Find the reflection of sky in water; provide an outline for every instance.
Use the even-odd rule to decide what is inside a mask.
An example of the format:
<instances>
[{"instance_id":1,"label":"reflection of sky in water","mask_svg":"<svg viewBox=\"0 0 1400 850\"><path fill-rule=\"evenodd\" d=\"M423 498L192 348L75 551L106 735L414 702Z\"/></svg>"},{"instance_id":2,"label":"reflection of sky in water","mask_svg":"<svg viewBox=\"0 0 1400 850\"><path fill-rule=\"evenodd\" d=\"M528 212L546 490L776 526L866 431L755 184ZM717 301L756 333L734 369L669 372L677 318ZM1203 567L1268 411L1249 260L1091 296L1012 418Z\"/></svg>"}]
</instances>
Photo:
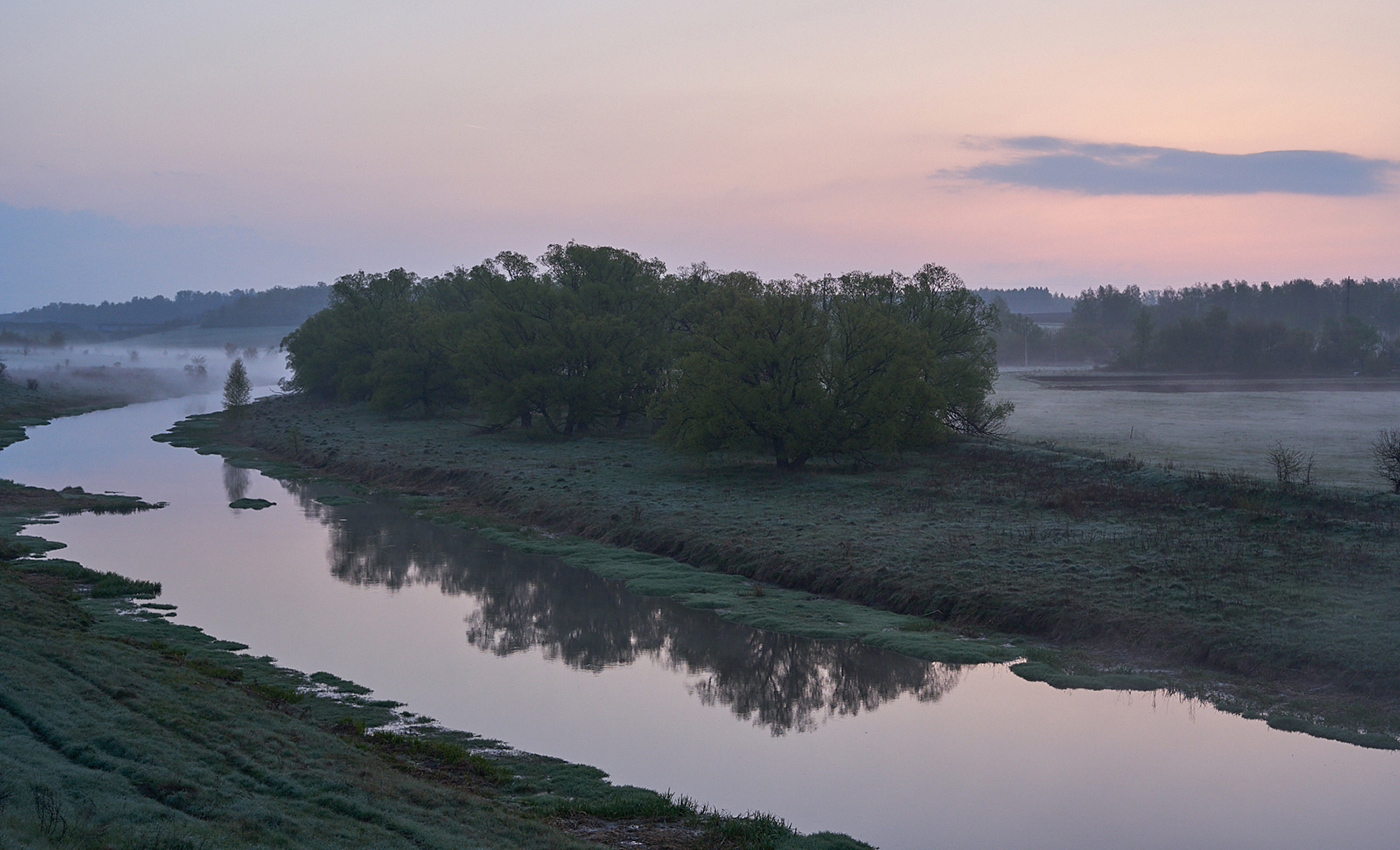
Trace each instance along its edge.
<instances>
[{"instance_id":1,"label":"reflection of sky in water","mask_svg":"<svg viewBox=\"0 0 1400 850\"><path fill-rule=\"evenodd\" d=\"M756 633L658 600L634 598L607 582L370 504L329 509L260 475L225 478L223 461L149 441L174 419L217 405L213 398L177 400L55 422L0 453L0 475L28 483L116 490L171 504L141 516L73 516L38 532L71 545L65 554L91 566L164 582L164 600L180 605L180 619L308 672L324 669L360 682L450 725L503 739L522 748L597 765L620 781L676 791L731 810L766 809L804 829L842 830L887 848L1102 847L1378 848L1391 846L1400 822L1400 756L1272 731L1262 725L1150 694L1062 692L1021 681L997 666L954 671L857 647ZM234 511L226 507L235 490L279 503L265 511Z\"/></svg>"}]
</instances>

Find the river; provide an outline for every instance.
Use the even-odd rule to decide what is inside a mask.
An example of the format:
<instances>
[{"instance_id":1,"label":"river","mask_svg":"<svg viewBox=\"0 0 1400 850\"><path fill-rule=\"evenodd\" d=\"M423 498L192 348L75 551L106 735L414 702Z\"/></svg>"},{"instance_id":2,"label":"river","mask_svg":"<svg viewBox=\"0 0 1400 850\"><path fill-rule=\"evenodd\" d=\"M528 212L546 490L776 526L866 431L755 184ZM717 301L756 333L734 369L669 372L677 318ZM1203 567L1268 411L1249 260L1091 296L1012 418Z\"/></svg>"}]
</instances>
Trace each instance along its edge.
<instances>
[{"instance_id":1,"label":"river","mask_svg":"<svg viewBox=\"0 0 1400 850\"><path fill-rule=\"evenodd\" d=\"M1063 691L1020 680L1000 665L955 668L839 642L799 639L736 626L708 613L629 593L618 585L546 558L520 554L471 534L409 517L385 497L333 508L315 500L347 492L331 486L285 483L149 439L177 420L218 405L213 396L170 400L56 420L0 453L0 476L35 485L128 493L169 506L137 515L72 516L32 531L68 546L58 554L97 569L163 582L162 601L178 605L178 619L308 673L322 669L358 682L446 725L502 740L515 747L601 767L617 782L669 790L735 813L759 808L804 831L837 830L885 848L1391 848L1400 834L1400 752L1376 751L1284 732L1166 694ZM227 504L242 495L277 502L266 511L233 510Z\"/></svg>"}]
</instances>

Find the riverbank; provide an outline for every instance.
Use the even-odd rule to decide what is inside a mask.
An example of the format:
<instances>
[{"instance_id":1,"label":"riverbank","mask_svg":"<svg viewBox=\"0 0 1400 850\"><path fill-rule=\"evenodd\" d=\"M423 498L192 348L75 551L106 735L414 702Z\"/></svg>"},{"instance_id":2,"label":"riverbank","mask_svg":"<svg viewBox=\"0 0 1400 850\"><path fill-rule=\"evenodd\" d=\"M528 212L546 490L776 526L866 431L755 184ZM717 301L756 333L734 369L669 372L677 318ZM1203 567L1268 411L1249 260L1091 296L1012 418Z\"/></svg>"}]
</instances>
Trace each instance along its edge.
<instances>
[{"instance_id":1,"label":"riverbank","mask_svg":"<svg viewBox=\"0 0 1400 850\"><path fill-rule=\"evenodd\" d=\"M219 416L197 417L176 428L172 439L286 476L325 475L419 495L417 508L436 517L512 537L512 545L561 555L573 563L633 581L634 589L721 610L746 622L821 636L845 615L790 621L796 603L835 598L908 619L859 630L873 643L939 661L938 647L1030 658L1017 672L1061 686L1169 687L1276 725L1375 746L1393 746L1400 727L1400 631L1395 624L1398 501L1335 490L1280 487L1243 476L1186 473L1007 442L963 441L880 468L820 467L793 475L738 457L702 465L664 453L642 435L605 435L566 443L482 432L463 421L391 421L367 411L283 398L259 402L236 428L220 430ZM914 635L932 635L934 645L907 642ZM782 603L782 588L799 594Z\"/></svg>"},{"instance_id":2,"label":"riverbank","mask_svg":"<svg viewBox=\"0 0 1400 850\"><path fill-rule=\"evenodd\" d=\"M20 370L0 369L0 449L25 438L25 427L45 424L53 418L76 415L95 410L119 407L132 403L176 396L189 388L156 370L139 367L117 368L94 367L67 371L55 378L51 374Z\"/></svg>"},{"instance_id":3,"label":"riverbank","mask_svg":"<svg viewBox=\"0 0 1400 850\"><path fill-rule=\"evenodd\" d=\"M0 710L0 844L25 847L502 847L579 848L596 846L854 848L867 846L836 835L798 836L774 817L723 817L682 799L639 788L614 786L596 769L510 750L501 743L442 728L327 672L306 675L167 619L174 607L153 602L160 586L92 571L70 560L34 557L55 547L18 530L46 514L85 511L126 512L159 508L131 497L50 490L4 482L0 484Z\"/></svg>"}]
</instances>

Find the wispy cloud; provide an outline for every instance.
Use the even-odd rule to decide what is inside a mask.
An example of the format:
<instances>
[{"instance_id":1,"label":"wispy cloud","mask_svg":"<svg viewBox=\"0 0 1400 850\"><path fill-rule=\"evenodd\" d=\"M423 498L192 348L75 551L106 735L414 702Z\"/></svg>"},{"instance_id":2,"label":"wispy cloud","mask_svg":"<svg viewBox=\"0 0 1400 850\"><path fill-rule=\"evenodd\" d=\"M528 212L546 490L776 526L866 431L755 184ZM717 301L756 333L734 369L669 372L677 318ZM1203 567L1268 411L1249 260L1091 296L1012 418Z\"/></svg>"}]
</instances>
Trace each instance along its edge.
<instances>
[{"instance_id":1,"label":"wispy cloud","mask_svg":"<svg viewBox=\"0 0 1400 850\"><path fill-rule=\"evenodd\" d=\"M1388 179L1400 162L1367 158L1335 151L1290 150L1240 154L1225 154L1126 144L1082 143L1043 135L992 140L991 146L1011 153L1010 161L987 162L966 168L940 171L936 176L1098 195L1220 195L1270 192L1330 196L1361 196L1384 193L1391 188Z\"/></svg>"}]
</instances>

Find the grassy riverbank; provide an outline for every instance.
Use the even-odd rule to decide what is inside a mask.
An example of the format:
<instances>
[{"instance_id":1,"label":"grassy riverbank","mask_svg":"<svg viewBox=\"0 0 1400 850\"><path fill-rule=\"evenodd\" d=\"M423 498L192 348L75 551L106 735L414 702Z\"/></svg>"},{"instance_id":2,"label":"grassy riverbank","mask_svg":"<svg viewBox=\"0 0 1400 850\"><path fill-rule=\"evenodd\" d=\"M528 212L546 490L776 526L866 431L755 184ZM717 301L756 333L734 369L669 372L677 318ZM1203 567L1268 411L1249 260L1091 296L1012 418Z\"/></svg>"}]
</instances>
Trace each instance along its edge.
<instances>
[{"instance_id":1,"label":"grassy riverbank","mask_svg":"<svg viewBox=\"0 0 1400 850\"><path fill-rule=\"evenodd\" d=\"M167 619L172 607L153 602L160 586L93 571L69 560L38 556L55 547L40 538L18 534L20 528L47 514L86 511L126 512L158 508L131 497L88 494L77 488L54 491L0 481L0 845L5 847L178 848L474 847L525 848L635 847L672 848L733 847L853 850L868 846L831 833L802 837L769 815L719 815L687 801L640 788L612 785L598 769L510 750L498 742L443 729L326 672L306 675Z\"/></svg>"},{"instance_id":2,"label":"grassy riverbank","mask_svg":"<svg viewBox=\"0 0 1400 850\"><path fill-rule=\"evenodd\" d=\"M505 750L496 742L439 729L426 719L394 713L394 704L366 698L362 689L322 672L309 677L237 651L244 647L214 640L193 628L166 623L163 606L86 598L50 568L21 561L0 570L0 767L0 832L9 847L427 847L572 848L640 841L651 847L864 847L836 836L797 837L771 817L723 818L699 810L691 803L637 788L611 786L597 769Z\"/></svg>"},{"instance_id":3,"label":"grassy riverbank","mask_svg":"<svg viewBox=\"0 0 1400 850\"><path fill-rule=\"evenodd\" d=\"M1006 646L1008 633L1044 639L1069 652L1025 651L1035 662L1019 669L1025 676L1071 686L1168 684L1234 710L1268 717L1273 725L1347 737L1339 728L1376 733L1357 741L1391 746L1400 727L1400 500L1322 489L1289 489L1245 476L1184 473L1015 443L966 441L882 467L827 466L791 475L740 457L701 465L660 451L643 435L612 435L562 442L486 433L451 420L393 421L357 408L318 406L297 398L260 402L239 426L220 431L218 417L196 418L177 430L176 440L258 463L234 442L281 461L274 474L325 474L432 497L419 503L432 513L468 524L534 528L568 536L518 534L513 545L556 552L594 569L644 581L637 588L731 611L743 604L778 607L767 585L841 599L922 620L885 623L868 633L900 650L936 659L939 648L899 646L895 639L922 633L965 651L1024 654ZM676 559L706 572L667 573L651 560L641 576L627 574L639 555L589 548L598 542ZM715 572L766 583L723 592L706 586ZM793 630L822 635L823 624L809 621ZM739 618L782 626L759 611ZM958 635L990 634L994 640L956 641ZM1115 678L1083 676L1108 670Z\"/></svg>"}]
</instances>

